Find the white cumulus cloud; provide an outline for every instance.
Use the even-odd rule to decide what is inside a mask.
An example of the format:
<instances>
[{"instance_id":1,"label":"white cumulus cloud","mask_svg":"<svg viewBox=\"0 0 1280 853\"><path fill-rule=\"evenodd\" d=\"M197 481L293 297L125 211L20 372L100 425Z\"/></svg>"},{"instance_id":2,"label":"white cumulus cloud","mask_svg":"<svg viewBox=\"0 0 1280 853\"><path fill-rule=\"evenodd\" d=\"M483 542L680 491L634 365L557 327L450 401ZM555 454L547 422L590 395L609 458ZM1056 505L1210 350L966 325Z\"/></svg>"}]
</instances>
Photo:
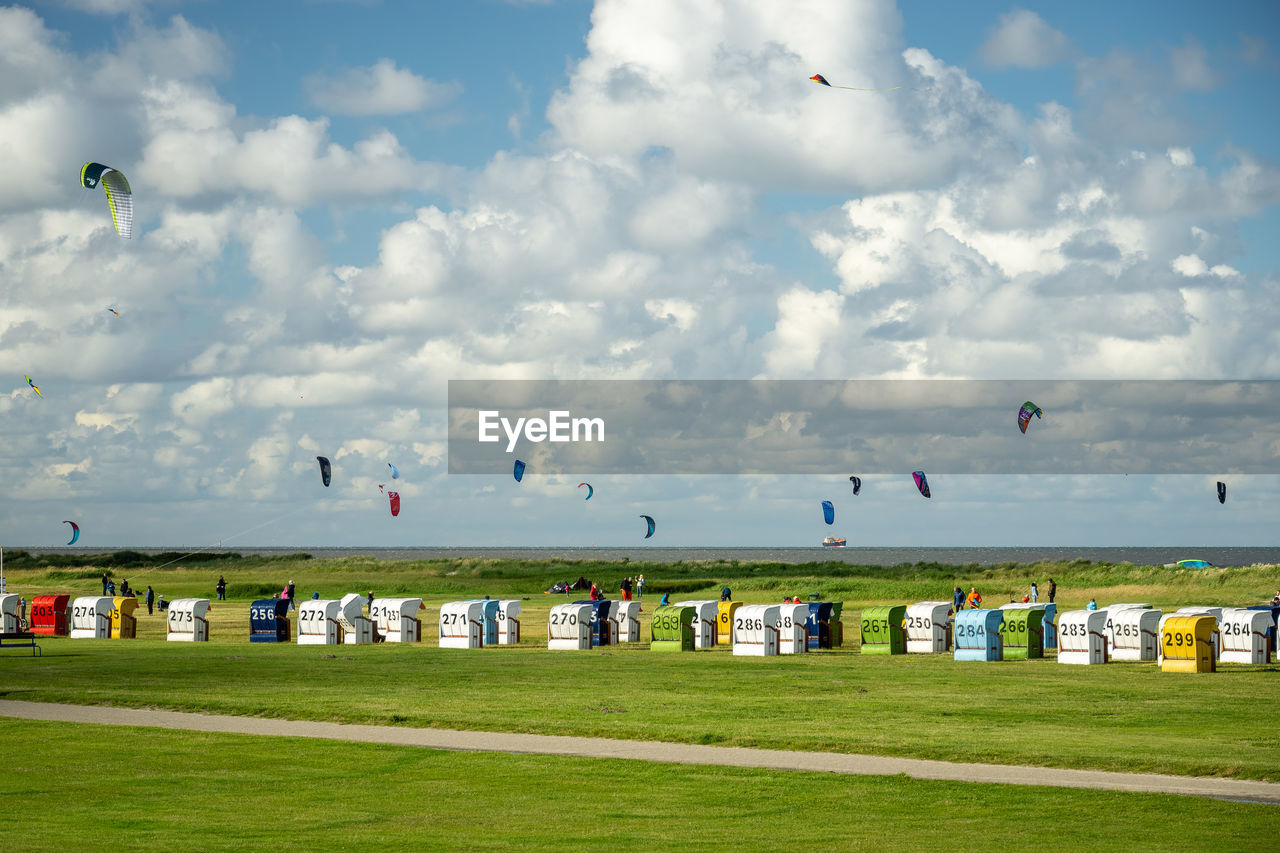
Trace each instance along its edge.
<instances>
[{"instance_id":1,"label":"white cumulus cloud","mask_svg":"<svg viewBox=\"0 0 1280 853\"><path fill-rule=\"evenodd\" d=\"M1198 255L1193 253L1178 256L1171 262L1171 266L1175 272L1184 277L1193 278L1211 275L1221 279L1226 279L1240 276L1239 271L1229 265L1218 264L1211 267Z\"/></svg>"},{"instance_id":2,"label":"white cumulus cloud","mask_svg":"<svg viewBox=\"0 0 1280 853\"><path fill-rule=\"evenodd\" d=\"M1035 12L1023 9L1015 9L1000 16L998 24L990 31L986 40L980 48L980 53L986 63L995 67L1014 67L1028 69L1048 66L1068 58L1071 53L1071 43L1065 34L1051 26Z\"/></svg>"},{"instance_id":3,"label":"white cumulus cloud","mask_svg":"<svg viewBox=\"0 0 1280 853\"><path fill-rule=\"evenodd\" d=\"M305 78L304 85L313 104L334 114L356 116L389 115L417 112L442 105L453 99L462 89L458 83L441 83L424 78L405 68L397 68L394 60L383 58L372 66L349 68L332 75L315 74Z\"/></svg>"},{"instance_id":4,"label":"white cumulus cloud","mask_svg":"<svg viewBox=\"0 0 1280 853\"><path fill-rule=\"evenodd\" d=\"M547 113L563 144L593 156L632 158L656 150L668 155L677 170L703 180L732 181L750 188L847 192L879 191L936 180L974 162L1009 161L1019 154L1009 143L1019 124L1015 113L986 94L977 83L925 51L904 45L900 12L887 0L850 4L805 0L783 4L762 4L738 0L697 4L676 0L603 0L594 9L587 56L573 67L568 88L554 94ZM873 97L816 85L808 79L817 71L836 84L866 87L906 87L889 95Z\"/></svg>"}]
</instances>

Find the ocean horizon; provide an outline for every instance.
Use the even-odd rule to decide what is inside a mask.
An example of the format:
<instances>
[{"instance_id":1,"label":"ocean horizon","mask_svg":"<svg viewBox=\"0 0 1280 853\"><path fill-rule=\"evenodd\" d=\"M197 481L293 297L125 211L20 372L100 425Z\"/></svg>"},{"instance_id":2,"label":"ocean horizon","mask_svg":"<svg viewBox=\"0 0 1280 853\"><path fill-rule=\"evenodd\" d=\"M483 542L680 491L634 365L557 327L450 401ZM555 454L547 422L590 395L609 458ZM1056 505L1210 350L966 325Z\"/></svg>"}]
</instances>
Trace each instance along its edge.
<instances>
[{"instance_id":1,"label":"ocean horizon","mask_svg":"<svg viewBox=\"0 0 1280 853\"><path fill-rule=\"evenodd\" d=\"M279 556L302 552L318 559L369 557L382 560L468 559L518 559L572 561L636 561L659 562L720 561L805 563L828 562L883 566L907 563L988 564L1083 560L1141 565L1165 565L1184 559L1204 559L1218 566L1280 565L1280 546L1123 546L1101 547L1077 546L912 546L826 548L819 546L793 547L690 546L670 547L494 546L418 547L396 546L253 546L109 545L94 547L37 546L7 546L10 552L21 550L34 554L95 554L129 550L147 553L175 552L192 554L235 553L256 556Z\"/></svg>"}]
</instances>

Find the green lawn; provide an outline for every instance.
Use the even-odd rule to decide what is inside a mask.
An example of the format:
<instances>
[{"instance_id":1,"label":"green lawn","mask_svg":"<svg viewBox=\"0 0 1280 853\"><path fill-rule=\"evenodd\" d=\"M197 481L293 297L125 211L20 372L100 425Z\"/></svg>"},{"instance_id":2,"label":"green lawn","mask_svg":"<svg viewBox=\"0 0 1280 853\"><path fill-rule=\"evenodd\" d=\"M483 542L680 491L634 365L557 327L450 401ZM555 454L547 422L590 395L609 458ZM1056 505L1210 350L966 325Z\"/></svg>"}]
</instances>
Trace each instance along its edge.
<instances>
[{"instance_id":1,"label":"green lawn","mask_svg":"<svg viewBox=\"0 0 1280 853\"><path fill-rule=\"evenodd\" d=\"M1188 603L1246 604L1276 585L1274 567L1202 571L1071 563L1053 566L868 568L822 565L592 564L467 560L394 563L365 560L244 559L186 568L114 570L135 584L151 583L172 596L206 593L201 587L224 571L234 593L281 586L291 577L326 597L373 588L378 595L421 594L433 607L423 614L428 641L418 646L332 647L248 644L247 597L213 604L211 644L165 643L163 616L140 616L140 640L126 641L44 640L45 657L33 660L17 650L0 654L0 697L308 719L612 737L1069 767L1280 780L1280 740L1274 725L1280 666L1228 667L1206 675L1165 674L1149 663L1070 668L1049 660L995 663L957 663L948 656L879 657L855 654L857 609L869 603L937 598L950 586L979 584L991 601L1001 588L1019 588L1027 576L1057 578L1064 609L1090 594L1106 601L1145 600L1167 607ZM692 598L728 583L747 601L777 600L776 588L845 599L849 648L794 657L734 658L724 649L678 655L652 655L640 644L586 652L549 652L544 645L549 604L565 599L538 593L551 579L642 570L654 586L673 585ZM522 646L466 651L435 649L434 626L439 601L484 595L526 597ZM97 592L98 566L26 566L7 560L6 575L24 593L51 591ZM645 597L644 637L654 596Z\"/></svg>"},{"instance_id":2,"label":"green lawn","mask_svg":"<svg viewBox=\"0 0 1280 853\"><path fill-rule=\"evenodd\" d=\"M659 656L634 645L587 652L551 652L531 641L518 648L443 650L430 645L325 646L166 643L158 640L106 641L56 639L44 641L44 658L32 659L15 650L0 659L0 695L5 698L145 707L289 718L628 738L908 756L955 760L1280 779L1280 736L1274 730L1278 667L1232 667L1207 675L1165 674L1149 663L1072 668L1050 660L961 664L946 656L865 656L843 651L773 658L735 658L725 650Z\"/></svg>"},{"instance_id":3,"label":"green lawn","mask_svg":"<svg viewBox=\"0 0 1280 853\"><path fill-rule=\"evenodd\" d=\"M58 850L96 848L190 850L289 848L450 849L780 849L989 849L1000 840L1022 839L1036 847L1086 847L1092 850L1244 849L1272 836L1276 807L1171 796L925 781L896 777L864 777L563 757L450 752L400 747L0 719L0 753L5 755L5 837L23 850Z\"/></svg>"}]
</instances>

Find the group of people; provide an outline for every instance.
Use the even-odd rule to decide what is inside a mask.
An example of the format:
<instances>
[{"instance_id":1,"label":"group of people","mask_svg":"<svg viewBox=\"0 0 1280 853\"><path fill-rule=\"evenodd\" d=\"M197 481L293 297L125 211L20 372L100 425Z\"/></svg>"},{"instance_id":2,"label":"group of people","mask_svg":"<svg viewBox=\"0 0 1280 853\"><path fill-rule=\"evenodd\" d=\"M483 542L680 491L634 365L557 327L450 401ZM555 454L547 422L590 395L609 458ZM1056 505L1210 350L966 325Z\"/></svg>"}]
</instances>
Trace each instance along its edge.
<instances>
[{"instance_id":1,"label":"group of people","mask_svg":"<svg viewBox=\"0 0 1280 853\"><path fill-rule=\"evenodd\" d=\"M953 609L957 611L964 609L976 609L981 608L983 599L980 593L972 585L967 595L963 591L961 587L957 586L953 588ZM1039 593L1038 585L1034 580L1030 585L1030 591L1022 597L1022 603L1038 603ZM1049 578L1048 599L1050 603L1055 602L1057 585L1053 578ZM1016 599L1011 599L1010 603L1016 603Z\"/></svg>"},{"instance_id":2,"label":"group of people","mask_svg":"<svg viewBox=\"0 0 1280 853\"><path fill-rule=\"evenodd\" d=\"M294 581L292 579L288 582L287 586L274 596L277 599L289 601L289 610L296 610L296 605L295 596L296 590ZM220 576L219 583L220 588L219 592L220 596L225 594L225 582Z\"/></svg>"},{"instance_id":3,"label":"group of people","mask_svg":"<svg viewBox=\"0 0 1280 853\"><path fill-rule=\"evenodd\" d=\"M101 579L102 585L102 595L116 597L116 585L107 572L104 572ZM143 597L146 604L148 614L153 614L157 595L149 584ZM122 579L120 586L120 597L136 597L139 593L130 587L127 579Z\"/></svg>"},{"instance_id":4,"label":"group of people","mask_svg":"<svg viewBox=\"0 0 1280 853\"><path fill-rule=\"evenodd\" d=\"M287 600L289 604L289 610L297 610L295 581L291 579L286 586L273 597L279 600ZM225 600L226 581L224 577L220 576L216 586L218 600ZM367 593L366 604L371 614L375 597L372 591ZM319 599L319 592L311 594L313 599ZM596 591L593 584L593 595Z\"/></svg>"},{"instance_id":5,"label":"group of people","mask_svg":"<svg viewBox=\"0 0 1280 853\"><path fill-rule=\"evenodd\" d=\"M983 598L972 585L967 595L957 585L953 591L953 606L956 611L981 608ZM644 575L624 578L620 585L623 600L632 600L633 591L637 599L643 596ZM276 597L290 601L290 609L296 609L294 580L290 580L287 585ZM102 576L103 595L115 596L116 585L105 571ZM144 596L148 614L152 614L157 595L149 584ZM1030 592L1022 597L1023 602L1037 603L1039 596L1037 582L1030 583ZM217 601L226 600L226 578L220 575L216 584ZM604 594L595 583L590 583L590 601L604 600ZM120 586L121 596L137 595L129 586L127 579L122 579ZM1048 601L1055 602L1057 586L1053 578L1049 578ZM726 586L721 590L721 601L731 601L731 589ZM799 596L783 598L783 603L803 603ZM1271 606L1280 606L1280 589L1270 602ZM367 604L371 613L375 595L370 591L367 597ZM669 605L669 594L664 594L658 605L663 606ZM1092 610L1097 610L1096 600L1091 599L1086 608ZM588 583L580 578L580 583Z\"/></svg>"},{"instance_id":6,"label":"group of people","mask_svg":"<svg viewBox=\"0 0 1280 853\"><path fill-rule=\"evenodd\" d=\"M642 598L644 583L644 576L642 574L635 577L627 577L622 580L620 584L620 590L623 601L628 601L633 600L633 593L637 599ZM593 583L592 588L594 593L595 587ZM597 600L593 595L592 600Z\"/></svg>"}]
</instances>

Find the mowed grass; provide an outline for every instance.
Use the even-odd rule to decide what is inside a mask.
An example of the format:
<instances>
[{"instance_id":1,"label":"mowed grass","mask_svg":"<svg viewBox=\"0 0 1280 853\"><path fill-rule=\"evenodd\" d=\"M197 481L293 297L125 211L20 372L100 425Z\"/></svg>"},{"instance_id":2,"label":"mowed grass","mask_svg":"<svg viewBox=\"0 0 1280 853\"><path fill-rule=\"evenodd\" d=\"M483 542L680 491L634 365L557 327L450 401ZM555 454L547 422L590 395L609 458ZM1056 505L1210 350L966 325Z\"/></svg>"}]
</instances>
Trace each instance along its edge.
<instances>
[{"instance_id":1,"label":"mowed grass","mask_svg":"<svg viewBox=\"0 0 1280 853\"><path fill-rule=\"evenodd\" d=\"M452 650L433 645L310 646L231 643L187 644L148 639L130 641L45 639L43 658L30 659L17 649L0 659L0 695L5 698L367 723L561 734L922 757L935 759L1280 779L1280 736L1275 729L1275 705L1280 693L1276 666L1232 667L1206 675L1165 674L1149 663L1070 668L1052 660L962 664L946 656L869 656L846 650L770 658L733 657L727 649L671 655L651 653L641 643L580 652L550 652L536 633L519 647Z\"/></svg>"},{"instance_id":2,"label":"mowed grass","mask_svg":"<svg viewBox=\"0 0 1280 853\"><path fill-rule=\"evenodd\" d=\"M578 735L906 756L952 760L1280 779L1280 737L1274 726L1280 683L1277 666L1227 667L1208 675L1167 675L1148 663L1069 668L1050 660L960 664L947 656L878 657L856 654L858 608L871 603L943 598L950 587L977 585L996 603L1001 589L1021 589L1027 575L1058 578L1061 610L1087 601L1146 600L1161 606L1251 603L1277 581L1275 568L1259 567L1192 572L1149 567L1068 564L996 567L865 567L705 564L581 564L525 561L280 561L117 573L136 585L152 583L172 597L199 593L224 571L232 590L275 588L293 577L301 593L315 589L325 598L372 588L377 595L420 594L428 603L421 646L276 646L247 643L249 598L213 604L210 644L164 643L164 616L140 611L138 641L42 640L46 656L32 661L19 649L0 655L0 695L9 698L353 722ZM550 652L545 647L547 612L562 596L528 595L550 580L642 571L652 587L679 586L677 597L708 597L726 582L746 601L777 601L776 589L845 599L846 649L767 659L732 657L726 649L675 655L648 653L645 643L583 652ZM522 646L466 651L437 649L434 641L439 602L488 594L524 598ZM96 594L99 569L29 568L8 576L26 592L69 590ZM644 638L656 595L645 597Z\"/></svg>"},{"instance_id":3,"label":"mowed grass","mask_svg":"<svg viewBox=\"0 0 1280 853\"><path fill-rule=\"evenodd\" d=\"M0 719L0 750L6 757L5 836L31 851L93 848L211 850L271 847L405 849L678 849L990 849L994 839L1039 838L1041 843L1101 850L1244 849L1273 833L1275 806L1157 795L961 783L564 757L451 752L390 746Z\"/></svg>"}]
</instances>

